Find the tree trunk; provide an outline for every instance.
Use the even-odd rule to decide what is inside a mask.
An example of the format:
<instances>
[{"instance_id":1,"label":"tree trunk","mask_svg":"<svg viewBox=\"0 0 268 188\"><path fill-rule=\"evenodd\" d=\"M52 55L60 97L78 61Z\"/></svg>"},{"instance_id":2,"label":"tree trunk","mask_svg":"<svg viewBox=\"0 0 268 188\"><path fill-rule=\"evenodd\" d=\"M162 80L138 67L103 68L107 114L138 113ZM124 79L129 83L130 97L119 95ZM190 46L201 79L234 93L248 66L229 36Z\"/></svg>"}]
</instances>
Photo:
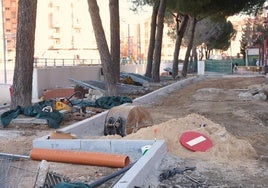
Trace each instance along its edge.
<instances>
[{"instance_id":1,"label":"tree trunk","mask_svg":"<svg viewBox=\"0 0 268 188\"><path fill-rule=\"evenodd\" d=\"M189 21L189 16L187 15L180 15L181 19L181 23L179 23L179 17L178 19L179 14L177 14L177 19L176 17L177 23L177 31L175 47L174 52L173 60L172 77L175 79L177 77L178 73L178 60L180 49L181 43L185 32L187 27L188 19Z\"/></svg>"},{"instance_id":2,"label":"tree trunk","mask_svg":"<svg viewBox=\"0 0 268 188\"><path fill-rule=\"evenodd\" d=\"M13 81L13 90L11 98L11 104L10 108L13 109L19 106L30 106L32 103L32 80L34 57L34 46L35 36L36 20L37 0L19 0L18 3L18 19L16 39L16 55L14 72Z\"/></svg>"},{"instance_id":3,"label":"tree trunk","mask_svg":"<svg viewBox=\"0 0 268 188\"><path fill-rule=\"evenodd\" d=\"M159 8L160 0L156 0L154 3L151 19L151 23L150 38L148 51L147 60L147 64L145 76L150 77L151 79L152 75L152 70L153 58L155 46L155 37L156 31L157 13Z\"/></svg>"},{"instance_id":4,"label":"tree trunk","mask_svg":"<svg viewBox=\"0 0 268 188\"><path fill-rule=\"evenodd\" d=\"M120 78L120 30L119 11L119 4L118 0L110 0L109 2L110 20L110 35L111 33L110 40L111 42L110 47L112 63L114 74L115 76L116 82L119 82Z\"/></svg>"},{"instance_id":5,"label":"tree trunk","mask_svg":"<svg viewBox=\"0 0 268 188\"><path fill-rule=\"evenodd\" d=\"M116 81L114 73L112 65L112 61L111 57L107 43L99 12L99 8L97 4L96 0L88 0L89 11L92 23L95 36L100 56L103 71L105 84L106 88L106 95L111 96L117 96Z\"/></svg>"},{"instance_id":6,"label":"tree trunk","mask_svg":"<svg viewBox=\"0 0 268 188\"><path fill-rule=\"evenodd\" d=\"M163 35L164 21L164 17L166 8L167 0L161 0L158 12L157 26L157 30L155 44L155 52L153 57L154 57L152 74L152 78L154 82L160 82L160 67L161 59L162 41Z\"/></svg>"},{"instance_id":7,"label":"tree trunk","mask_svg":"<svg viewBox=\"0 0 268 188\"><path fill-rule=\"evenodd\" d=\"M183 65L182 76L185 77L187 76L187 72L189 59L190 55L193 45L194 37L195 29L197 21L198 20L194 17L192 20L192 26L190 32L190 37L189 44L188 44L185 56L185 59Z\"/></svg>"}]
</instances>

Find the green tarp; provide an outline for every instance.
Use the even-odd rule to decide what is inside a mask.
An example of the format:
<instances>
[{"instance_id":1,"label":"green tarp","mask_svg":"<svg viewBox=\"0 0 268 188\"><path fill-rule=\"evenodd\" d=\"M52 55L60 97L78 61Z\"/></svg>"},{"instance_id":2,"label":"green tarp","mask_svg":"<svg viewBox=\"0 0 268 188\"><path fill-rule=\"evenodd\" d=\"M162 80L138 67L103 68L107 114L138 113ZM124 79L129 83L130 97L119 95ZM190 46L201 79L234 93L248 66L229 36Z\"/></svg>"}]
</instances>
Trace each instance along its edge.
<instances>
[{"instance_id":1,"label":"green tarp","mask_svg":"<svg viewBox=\"0 0 268 188\"><path fill-rule=\"evenodd\" d=\"M58 111L54 110L50 112L43 111L43 108L49 106L53 107L54 105L53 106L54 100L49 100L51 101L44 101L37 103L32 106L24 107L19 106L15 109L7 111L2 114L1 115L0 119L3 126L3 127L7 127L9 123L19 115L22 114L26 116L36 117L37 118L42 119L46 119L50 128L59 128L59 126L64 117L64 115ZM94 102L90 101L84 101L72 100L71 103L78 106L83 107L93 107L107 109L120 105L124 103L132 103L131 99L127 97L115 96L109 96L105 97L101 97L95 101Z\"/></svg>"},{"instance_id":2,"label":"green tarp","mask_svg":"<svg viewBox=\"0 0 268 188\"><path fill-rule=\"evenodd\" d=\"M92 187L86 184L82 183L77 182L79 183L73 183L61 182L57 184L53 187L56 188L89 188Z\"/></svg>"},{"instance_id":3,"label":"green tarp","mask_svg":"<svg viewBox=\"0 0 268 188\"><path fill-rule=\"evenodd\" d=\"M43 108L47 106L51 106L53 105L53 101L44 101L37 103L32 106L25 107L17 106L17 108L12 110L7 111L2 114L1 115L1 122L3 126L3 127L7 127L8 125L12 120L13 119L17 118L18 115L22 114L26 116L36 117L37 118L42 119L46 119L50 128L58 128L61 121L63 120L64 116L63 114L58 111L54 110L51 112L42 111Z\"/></svg>"},{"instance_id":4,"label":"green tarp","mask_svg":"<svg viewBox=\"0 0 268 188\"><path fill-rule=\"evenodd\" d=\"M131 99L127 97L117 96L108 96L106 97L101 97L94 101L95 102L91 101L82 100L84 101L78 100L71 100L71 102L74 106L75 105L82 107L94 107L98 108L109 109L115 106L118 106L125 103L132 103L132 101Z\"/></svg>"}]
</instances>

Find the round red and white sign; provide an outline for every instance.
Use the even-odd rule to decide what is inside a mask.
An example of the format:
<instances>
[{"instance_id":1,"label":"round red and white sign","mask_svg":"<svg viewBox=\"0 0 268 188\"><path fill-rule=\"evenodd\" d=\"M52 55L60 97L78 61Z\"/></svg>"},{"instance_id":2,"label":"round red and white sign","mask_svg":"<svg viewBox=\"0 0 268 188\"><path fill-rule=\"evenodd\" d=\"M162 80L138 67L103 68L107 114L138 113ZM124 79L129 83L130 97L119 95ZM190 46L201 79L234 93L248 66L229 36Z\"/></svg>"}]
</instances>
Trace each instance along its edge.
<instances>
[{"instance_id":1,"label":"round red and white sign","mask_svg":"<svg viewBox=\"0 0 268 188\"><path fill-rule=\"evenodd\" d=\"M191 131L187 131L189 132L185 132L180 136L179 140L182 145L186 148L192 151L201 151L203 152L207 150L213 146L212 142L208 137L203 134L197 132Z\"/></svg>"}]
</instances>

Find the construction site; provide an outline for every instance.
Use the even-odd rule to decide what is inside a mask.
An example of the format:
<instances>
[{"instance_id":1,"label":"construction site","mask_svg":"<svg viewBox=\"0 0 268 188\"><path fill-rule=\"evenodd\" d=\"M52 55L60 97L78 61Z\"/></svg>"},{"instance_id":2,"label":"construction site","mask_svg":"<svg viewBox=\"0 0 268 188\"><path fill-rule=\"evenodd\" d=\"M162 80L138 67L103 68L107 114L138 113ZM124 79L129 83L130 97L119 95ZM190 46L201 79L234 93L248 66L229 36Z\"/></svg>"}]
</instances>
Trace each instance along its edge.
<instances>
[{"instance_id":1,"label":"construction site","mask_svg":"<svg viewBox=\"0 0 268 188\"><path fill-rule=\"evenodd\" d=\"M131 74L131 78L136 82L117 85L121 97L105 97L102 93L103 83L90 81L86 82L71 80L77 87L64 96L57 96L47 91L43 101L28 109L22 108L11 111L6 105L1 106L0 112L1 116L0 142L1 160L0 166L1 176L1 187L101 187L268 187L268 107L268 77L260 74L228 75L219 74L199 75L190 75L186 78L171 79L167 76L162 78L160 83L152 83L141 76ZM34 113L37 107L43 109L38 113ZM77 96L82 93L86 95Z\"/></svg>"}]
</instances>

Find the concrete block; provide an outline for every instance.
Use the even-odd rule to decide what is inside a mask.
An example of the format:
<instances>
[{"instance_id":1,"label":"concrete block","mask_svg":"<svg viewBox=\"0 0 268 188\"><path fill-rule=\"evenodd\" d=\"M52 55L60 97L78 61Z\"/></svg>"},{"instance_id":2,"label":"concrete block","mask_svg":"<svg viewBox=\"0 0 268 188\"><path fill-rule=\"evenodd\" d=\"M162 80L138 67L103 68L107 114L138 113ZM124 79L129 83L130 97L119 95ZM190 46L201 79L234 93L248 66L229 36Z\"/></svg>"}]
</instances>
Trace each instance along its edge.
<instances>
[{"instance_id":1,"label":"concrete block","mask_svg":"<svg viewBox=\"0 0 268 188\"><path fill-rule=\"evenodd\" d=\"M58 89L53 89L44 91L43 96L44 100L54 99L56 98L60 98L69 97L74 94L74 88L56 88Z\"/></svg>"},{"instance_id":2,"label":"concrete block","mask_svg":"<svg viewBox=\"0 0 268 188\"><path fill-rule=\"evenodd\" d=\"M138 187L142 187L143 184L145 179L150 173L152 171L156 170L159 166L164 155L166 154L167 150L165 142L166 141L160 140L155 142L154 143L150 149L135 163L131 169L127 171L123 177L113 186L113 188L117 188Z\"/></svg>"},{"instance_id":3,"label":"concrete block","mask_svg":"<svg viewBox=\"0 0 268 188\"><path fill-rule=\"evenodd\" d=\"M11 123L16 124L38 124L47 125L47 120L45 119L38 119L34 117L30 118L32 117L25 117L23 118L18 118L12 119Z\"/></svg>"},{"instance_id":4,"label":"concrete block","mask_svg":"<svg viewBox=\"0 0 268 188\"><path fill-rule=\"evenodd\" d=\"M107 117L108 110L83 120L73 124L69 126L62 129L60 130L64 132L69 132L76 135L80 138L84 136L85 135L94 136L99 135L103 135L104 126L106 115Z\"/></svg>"},{"instance_id":5,"label":"concrete block","mask_svg":"<svg viewBox=\"0 0 268 188\"><path fill-rule=\"evenodd\" d=\"M38 148L55 149L72 150L81 150L81 140L79 139L46 139L43 137L41 138L40 138L33 140L33 148Z\"/></svg>"},{"instance_id":6,"label":"concrete block","mask_svg":"<svg viewBox=\"0 0 268 188\"><path fill-rule=\"evenodd\" d=\"M128 152L134 152L141 153L141 147L146 145L150 145L154 144L154 140L117 140L111 140L111 151L115 152L119 152L123 151ZM122 145L122 141L125 143L123 144ZM119 146L121 147L118 147Z\"/></svg>"}]
</instances>

